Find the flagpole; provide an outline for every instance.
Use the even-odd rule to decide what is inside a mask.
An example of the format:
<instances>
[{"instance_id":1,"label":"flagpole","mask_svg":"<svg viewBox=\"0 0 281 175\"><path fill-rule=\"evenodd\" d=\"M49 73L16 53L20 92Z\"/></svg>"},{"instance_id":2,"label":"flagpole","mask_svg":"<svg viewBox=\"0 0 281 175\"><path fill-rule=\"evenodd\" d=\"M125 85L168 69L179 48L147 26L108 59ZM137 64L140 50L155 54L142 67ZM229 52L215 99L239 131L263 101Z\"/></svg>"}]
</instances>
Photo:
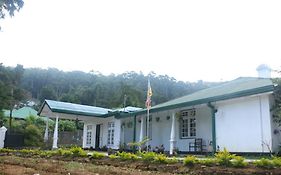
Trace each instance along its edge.
<instances>
[{"instance_id":1,"label":"flagpole","mask_svg":"<svg viewBox=\"0 0 281 175\"><path fill-rule=\"evenodd\" d=\"M148 148L150 139L149 136L149 106L147 109L147 139L148 137L147 146L147 153L149 151Z\"/></svg>"},{"instance_id":2,"label":"flagpole","mask_svg":"<svg viewBox=\"0 0 281 175\"><path fill-rule=\"evenodd\" d=\"M148 84L147 97L146 101L147 113L146 132L147 134L146 135L148 140L146 144L147 149L146 150L148 151L150 139L149 136L149 118L150 120L149 114L150 110L149 112L151 106L151 102L152 90L150 85L150 81L148 78Z\"/></svg>"}]
</instances>

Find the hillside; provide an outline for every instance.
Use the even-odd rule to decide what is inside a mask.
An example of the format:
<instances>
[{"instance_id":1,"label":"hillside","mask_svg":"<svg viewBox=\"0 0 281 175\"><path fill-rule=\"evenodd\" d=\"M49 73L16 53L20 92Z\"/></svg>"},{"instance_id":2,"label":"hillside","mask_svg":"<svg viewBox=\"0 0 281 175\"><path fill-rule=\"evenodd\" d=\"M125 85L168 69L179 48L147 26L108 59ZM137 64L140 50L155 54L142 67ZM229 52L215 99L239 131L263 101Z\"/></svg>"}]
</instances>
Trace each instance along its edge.
<instances>
[{"instance_id":1,"label":"hillside","mask_svg":"<svg viewBox=\"0 0 281 175\"><path fill-rule=\"evenodd\" d=\"M167 75L157 75L152 72L147 75L141 73L131 72L127 72L120 74L113 74L106 76L94 71L87 73L80 71L65 72L54 68L45 69L37 68L30 68L24 69L20 64L16 68L6 67L1 64L0 73L3 75L0 80L0 86L5 89L3 96L10 95L9 87L4 85L7 84L15 89L18 88L22 90L25 94L23 98L19 98L20 101L31 99L36 99L42 102L46 99L57 100L76 103L110 108L114 108L123 106L125 101L127 107L128 105L135 106L144 107L144 103L146 98L147 84L148 77L150 79L153 92L152 101L153 105L158 104L177 97L184 95L215 85L216 83L200 81L196 82L188 82L178 81L174 78Z\"/></svg>"}]
</instances>

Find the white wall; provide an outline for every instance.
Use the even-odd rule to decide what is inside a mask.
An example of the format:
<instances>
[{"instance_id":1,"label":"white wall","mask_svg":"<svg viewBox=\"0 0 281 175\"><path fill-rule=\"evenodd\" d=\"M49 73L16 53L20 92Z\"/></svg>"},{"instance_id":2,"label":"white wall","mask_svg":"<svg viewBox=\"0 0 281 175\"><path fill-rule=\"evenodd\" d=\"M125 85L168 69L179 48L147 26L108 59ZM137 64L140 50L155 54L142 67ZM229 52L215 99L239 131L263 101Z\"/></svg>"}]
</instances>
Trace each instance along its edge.
<instances>
[{"instance_id":1,"label":"white wall","mask_svg":"<svg viewBox=\"0 0 281 175\"><path fill-rule=\"evenodd\" d=\"M203 140L203 144L206 145L205 149L207 149L207 147L212 139L212 128L211 115L211 111L209 107L205 106L201 106L200 108L195 108L196 110L196 138L202 138ZM176 128L177 143L177 147L178 147L180 151L189 151L188 144L189 146L189 142L194 142L194 139L180 139L179 128L179 122L177 122Z\"/></svg>"},{"instance_id":2,"label":"white wall","mask_svg":"<svg viewBox=\"0 0 281 175\"><path fill-rule=\"evenodd\" d=\"M106 146L110 148L117 149L118 149L121 142L120 138L121 130L121 121L118 119L113 118L115 117L111 117L107 118L93 118L90 120L84 121L83 138L83 148L87 148L91 147L95 148L96 129L96 125L98 124L102 124L101 131L102 138L101 141L102 143L99 144L102 146ZM108 122L114 122L114 145L107 145L108 133ZM92 138L91 145L86 145L86 130L88 125L92 125Z\"/></svg>"},{"instance_id":3,"label":"white wall","mask_svg":"<svg viewBox=\"0 0 281 175\"><path fill-rule=\"evenodd\" d=\"M121 132L121 136L120 141L121 139L121 144L122 144L126 143L125 144L133 142L134 129L134 125L133 123L134 117L128 117L130 118L121 119L121 123L122 127ZM138 141L137 139L136 141Z\"/></svg>"},{"instance_id":4,"label":"white wall","mask_svg":"<svg viewBox=\"0 0 281 175\"><path fill-rule=\"evenodd\" d=\"M225 148L232 152L269 152L265 144L268 144L270 148L272 143L271 130L271 125L270 110L268 94L261 96L255 96L245 97L237 99L220 102L216 104L218 110L216 114L216 130L217 144L221 149Z\"/></svg>"},{"instance_id":5,"label":"white wall","mask_svg":"<svg viewBox=\"0 0 281 175\"><path fill-rule=\"evenodd\" d=\"M172 120L172 113L175 112L180 111L185 109L184 108L180 109L177 109L173 111L165 111L151 114L152 116L152 139L150 142L151 147L159 146L163 144L166 151L168 151L170 146L170 139ZM207 145L211 140L211 126L212 128L211 119L211 110L205 105L204 105L197 108L195 106L197 115L196 116L196 123L197 127L196 136L198 138L202 138L205 145L206 144ZM195 140L193 138L189 139L181 139L180 136L179 125L179 121L176 117L176 129L175 127L176 135L176 147L181 151L188 151L188 147L189 143L190 142ZM140 122L138 122L139 121L141 116L138 116L137 119L137 127L136 140L139 141L140 129ZM156 118L160 116L160 120L157 123ZM169 120L167 120L167 116L171 116Z\"/></svg>"}]
</instances>

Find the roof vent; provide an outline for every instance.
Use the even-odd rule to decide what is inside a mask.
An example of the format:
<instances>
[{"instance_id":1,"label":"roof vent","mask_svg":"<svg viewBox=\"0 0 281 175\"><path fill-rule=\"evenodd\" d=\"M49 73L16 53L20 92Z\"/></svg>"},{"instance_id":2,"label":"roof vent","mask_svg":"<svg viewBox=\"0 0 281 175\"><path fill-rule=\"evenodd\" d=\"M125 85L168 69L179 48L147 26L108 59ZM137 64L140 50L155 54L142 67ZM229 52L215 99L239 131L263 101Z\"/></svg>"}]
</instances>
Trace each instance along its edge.
<instances>
[{"instance_id":1,"label":"roof vent","mask_svg":"<svg viewBox=\"0 0 281 175\"><path fill-rule=\"evenodd\" d=\"M261 78L271 78L271 69L268 65L264 64L262 64L258 66L257 69L256 69L258 73L258 77Z\"/></svg>"}]
</instances>

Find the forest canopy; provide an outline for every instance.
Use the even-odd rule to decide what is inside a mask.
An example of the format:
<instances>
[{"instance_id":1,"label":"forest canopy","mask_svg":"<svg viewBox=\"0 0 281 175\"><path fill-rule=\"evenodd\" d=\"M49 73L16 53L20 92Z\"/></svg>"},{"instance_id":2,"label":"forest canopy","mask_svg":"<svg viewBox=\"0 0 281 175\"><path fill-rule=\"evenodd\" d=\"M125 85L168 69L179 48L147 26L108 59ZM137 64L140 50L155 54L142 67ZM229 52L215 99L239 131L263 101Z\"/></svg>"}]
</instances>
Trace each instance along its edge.
<instances>
[{"instance_id":1,"label":"forest canopy","mask_svg":"<svg viewBox=\"0 0 281 175\"><path fill-rule=\"evenodd\" d=\"M26 101L32 99L39 100L41 104L45 99L56 100L67 102L111 108L123 107L125 100L126 106L133 106L144 107L146 96L148 77L150 80L153 92L152 105L154 105L194 92L211 86L218 83L204 82L205 81L189 82L178 81L174 78L167 75L156 75L153 71L147 75L131 71L120 74L113 74L106 76L98 72L92 71L87 73L80 71L65 72L54 68L43 69L39 68L31 68L23 69L22 64L14 68L1 65L0 70L1 77L0 82L0 88L4 90L1 95L4 104L1 104L0 109L8 106L11 94L9 89L13 88L21 90L22 95L19 99L21 101L23 96Z\"/></svg>"}]
</instances>

